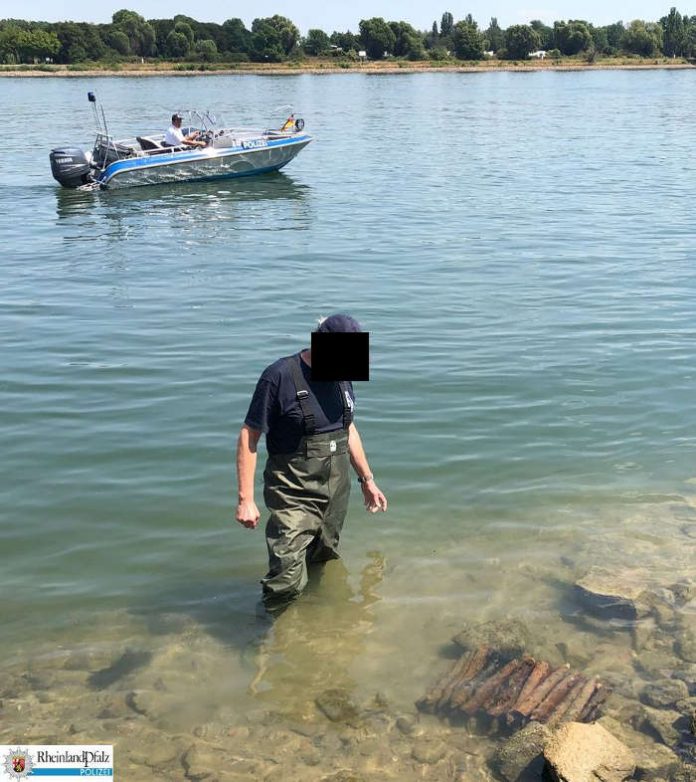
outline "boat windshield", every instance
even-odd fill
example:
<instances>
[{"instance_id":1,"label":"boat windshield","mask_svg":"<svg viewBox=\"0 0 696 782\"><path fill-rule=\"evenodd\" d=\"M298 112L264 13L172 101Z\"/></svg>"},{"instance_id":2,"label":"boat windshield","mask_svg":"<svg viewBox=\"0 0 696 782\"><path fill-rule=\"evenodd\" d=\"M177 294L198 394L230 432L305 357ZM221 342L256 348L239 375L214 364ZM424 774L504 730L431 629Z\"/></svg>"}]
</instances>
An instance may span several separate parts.
<instances>
[{"instance_id":1,"label":"boat windshield","mask_svg":"<svg viewBox=\"0 0 696 782\"><path fill-rule=\"evenodd\" d=\"M212 113L210 110L187 109L183 110L178 110L176 113L182 117L182 123L184 127L193 127L205 131L214 130L224 126L224 122L221 115Z\"/></svg>"}]
</instances>

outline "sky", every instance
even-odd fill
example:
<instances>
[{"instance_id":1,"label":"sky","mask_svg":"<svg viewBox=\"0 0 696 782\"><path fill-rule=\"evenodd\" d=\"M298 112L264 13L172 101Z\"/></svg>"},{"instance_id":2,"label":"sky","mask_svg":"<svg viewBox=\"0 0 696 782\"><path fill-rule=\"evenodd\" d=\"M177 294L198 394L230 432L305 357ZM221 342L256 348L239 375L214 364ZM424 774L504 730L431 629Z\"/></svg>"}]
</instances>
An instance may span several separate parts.
<instances>
[{"instance_id":1,"label":"sky","mask_svg":"<svg viewBox=\"0 0 696 782\"><path fill-rule=\"evenodd\" d=\"M626 22L636 19L655 21L667 13L675 0L440 0L436 7L431 0L301 0L256 0L252 3L242 3L219 0L215 3L192 4L189 0L106 0L96 4L93 0L28 0L18 4L12 0L0 0L0 18L21 18L29 20L56 21L70 20L102 23L109 22L114 11L124 8L138 12L146 18L170 18L177 14L184 14L201 21L222 22L228 18L240 17L249 28L254 18L279 14L290 18L304 35L311 28L320 28L330 33L334 30L356 32L360 19L380 16L390 21L405 21L420 29L430 29L434 20L439 21L444 11L450 11L457 21L470 12L481 27L486 28L491 17L495 16L502 27L538 19L548 24L555 20L581 18L600 26L620 20ZM696 0L688 0L689 6L676 5L682 13L696 14Z\"/></svg>"}]
</instances>

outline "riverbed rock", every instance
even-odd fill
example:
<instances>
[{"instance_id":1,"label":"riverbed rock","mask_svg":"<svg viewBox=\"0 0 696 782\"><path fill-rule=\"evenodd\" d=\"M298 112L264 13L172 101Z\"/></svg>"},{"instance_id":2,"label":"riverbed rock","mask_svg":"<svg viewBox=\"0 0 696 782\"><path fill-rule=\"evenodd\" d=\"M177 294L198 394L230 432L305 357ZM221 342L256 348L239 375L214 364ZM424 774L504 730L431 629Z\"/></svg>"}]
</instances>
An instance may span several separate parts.
<instances>
[{"instance_id":1,"label":"riverbed rock","mask_svg":"<svg viewBox=\"0 0 696 782\"><path fill-rule=\"evenodd\" d=\"M442 742L438 740L433 741L425 740L418 740L413 744L411 755L417 762L428 765L433 765L439 762L445 756L447 749L446 745Z\"/></svg>"},{"instance_id":2,"label":"riverbed rock","mask_svg":"<svg viewBox=\"0 0 696 782\"><path fill-rule=\"evenodd\" d=\"M689 691L686 683L678 679L663 679L659 681L650 683L645 686L641 692L640 699L644 704L657 709L663 709L674 708L676 703L689 697Z\"/></svg>"},{"instance_id":3,"label":"riverbed rock","mask_svg":"<svg viewBox=\"0 0 696 782\"><path fill-rule=\"evenodd\" d=\"M687 762L679 764L672 772L669 779L669 782L696 782L696 765Z\"/></svg>"},{"instance_id":4,"label":"riverbed rock","mask_svg":"<svg viewBox=\"0 0 696 782\"><path fill-rule=\"evenodd\" d=\"M677 582L669 586L669 590L673 593L676 605L680 607L689 602L696 597L696 580L689 578L684 578Z\"/></svg>"},{"instance_id":5,"label":"riverbed rock","mask_svg":"<svg viewBox=\"0 0 696 782\"><path fill-rule=\"evenodd\" d=\"M482 646L489 646L506 659L521 656L530 644L531 636L527 626L521 621L517 619L504 619L466 625L458 634L453 637L453 642L466 651L476 649Z\"/></svg>"},{"instance_id":6,"label":"riverbed rock","mask_svg":"<svg viewBox=\"0 0 696 782\"><path fill-rule=\"evenodd\" d=\"M187 778L193 780L204 780L213 776L214 770L218 767L219 759L216 759L213 749L202 749L201 747L193 746L184 754L181 761Z\"/></svg>"},{"instance_id":7,"label":"riverbed rock","mask_svg":"<svg viewBox=\"0 0 696 782\"><path fill-rule=\"evenodd\" d=\"M530 722L501 745L497 749L491 761L491 766L496 773L507 782L517 782L518 778L524 773L526 780L537 779L541 780L544 766L543 749L553 733L546 726L538 722Z\"/></svg>"},{"instance_id":8,"label":"riverbed rock","mask_svg":"<svg viewBox=\"0 0 696 782\"><path fill-rule=\"evenodd\" d=\"M679 657L686 662L691 663L696 663L696 634L691 627L686 627L677 631L677 637L674 646L674 650Z\"/></svg>"},{"instance_id":9,"label":"riverbed rock","mask_svg":"<svg viewBox=\"0 0 696 782\"><path fill-rule=\"evenodd\" d=\"M602 726L596 723L588 724L572 722L560 727L548 740L544 748L544 755L547 770L553 779L559 782L597 782L597 778L603 782L621 782L633 774L635 767L635 760L632 751L610 733Z\"/></svg>"},{"instance_id":10,"label":"riverbed rock","mask_svg":"<svg viewBox=\"0 0 696 782\"><path fill-rule=\"evenodd\" d=\"M320 711L332 722L354 722L358 716L358 709L356 705L352 700L349 693L345 690L339 689L329 689L320 694L316 699L315 702Z\"/></svg>"},{"instance_id":11,"label":"riverbed rock","mask_svg":"<svg viewBox=\"0 0 696 782\"><path fill-rule=\"evenodd\" d=\"M412 715L401 715L396 720L396 726L399 731L405 735L412 735L417 729L418 725L418 721L416 717Z\"/></svg>"},{"instance_id":12,"label":"riverbed rock","mask_svg":"<svg viewBox=\"0 0 696 782\"><path fill-rule=\"evenodd\" d=\"M655 736L667 746L673 746L677 744L680 739L680 731L675 727L675 723L679 720L681 716L678 712L664 709L656 709L644 706L642 708L642 723L640 726L642 730Z\"/></svg>"},{"instance_id":13,"label":"riverbed rock","mask_svg":"<svg viewBox=\"0 0 696 782\"><path fill-rule=\"evenodd\" d=\"M649 596L646 591L646 579L645 572L639 569L623 569L611 570L594 566L575 585L577 594L585 606L595 614L607 619L613 618L631 620L647 617L650 612Z\"/></svg>"}]
</instances>

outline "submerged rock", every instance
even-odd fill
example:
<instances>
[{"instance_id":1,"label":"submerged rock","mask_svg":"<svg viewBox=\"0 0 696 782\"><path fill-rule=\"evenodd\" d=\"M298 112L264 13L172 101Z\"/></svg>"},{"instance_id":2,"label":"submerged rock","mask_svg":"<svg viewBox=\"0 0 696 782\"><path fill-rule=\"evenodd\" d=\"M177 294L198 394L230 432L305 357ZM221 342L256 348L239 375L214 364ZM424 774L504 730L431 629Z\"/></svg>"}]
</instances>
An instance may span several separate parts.
<instances>
[{"instance_id":1,"label":"submerged rock","mask_svg":"<svg viewBox=\"0 0 696 782\"><path fill-rule=\"evenodd\" d=\"M329 689L320 694L315 701L317 706L327 718L333 722L352 722L356 720L358 716L358 709L347 691L339 689Z\"/></svg>"},{"instance_id":2,"label":"submerged rock","mask_svg":"<svg viewBox=\"0 0 696 782\"><path fill-rule=\"evenodd\" d=\"M531 636L527 627L522 621L515 619L505 619L473 624L465 626L463 630L453 637L452 641L466 651L473 650L485 646L495 649L502 657L511 658L521 656L530 644Z\"/></svg>"},{"instance_id":3,"label":"submerged rock","mask_svg":"<svg viewBox=\"0 0 696 782\"><path fill-rule=\"evenodd\" d=\"M541 779L544 766L543 750L552 733L547 727L537 722L531 722L522 729L516 733L497 749L491 761L491 766L495 772L507 782L516 782L523 773L525 779Z\"/></svg>"},{"instance_id":4,"label":"submerged rock","mask_svg":"<svg viewBox=\"0 0 696 782\"><path fill-rule=\"evenodd\" d=\"M546 744L544 750L546 769L553 779L562 782L596 782L598 778L604 782L621 782L634 774L635 762L633 752L598 723L588 724L572 722L560 727L551 737Z\"/></svg>"},{"instance_id":5,"label":"submerged rock","mask_svg":"<svg viewBox=\"0 0 696 782\"><path fill-rule=\"evenodd\" d=\"M432 765L437 763L445 756L447 749L446 745L440 741L434 741L420 740L414 743L411 754L416 761L423 764Z\"/></svg>"},{"instance_id":6,"label":"submerged rock","mask_svg":"<svg viewBox=\"0 0 696 782\"><path fill-rule=\"evenodd\" d=\"M681 659L689 663L696 663L696 634L692 628L688 627L678 631L677 638L674 645L674 650Z\"/></svg>"},{"instance_id":7,"label":"submerged rock","mask_svg":"<svg viewBox=\"0 0 696 782\"><path fill-rule=\"evenodd\" d=\"M650 613L649 596L646 591L646 576L644 571L636 569L628 569L612 571L598 567L592 567L588 573L575 584L578 595L587 608L596 614L606 618L615 618L632 620L645 617Z\"/></svg>"},{"instance_id":8,"label":"submerged rock","mask_svg":"<svg viewBox=\"0 0 696 782\"><path fill-rule=\"evenodd\" d=\"M678 679L665 679L648 684L641 693L640 698L642 702L651 707L658 709L662 709L673 708L677 702L688 698L689 692L686 683Z\"/></svg>"},{"instance_id":9,"label":"submerged rock","mask_svg":"<svg viewBox=\"0 0 696 782\"><path fill-rule=\"evenodd\" d=\"M641 729L656 736L663 743L668 746L674 746L680 741L680 731L675 727L675 723L679 720L681 716L678 712L662 709L656 709L644 706L642 708L642 720Z\"/></svg>"}]
</instances>

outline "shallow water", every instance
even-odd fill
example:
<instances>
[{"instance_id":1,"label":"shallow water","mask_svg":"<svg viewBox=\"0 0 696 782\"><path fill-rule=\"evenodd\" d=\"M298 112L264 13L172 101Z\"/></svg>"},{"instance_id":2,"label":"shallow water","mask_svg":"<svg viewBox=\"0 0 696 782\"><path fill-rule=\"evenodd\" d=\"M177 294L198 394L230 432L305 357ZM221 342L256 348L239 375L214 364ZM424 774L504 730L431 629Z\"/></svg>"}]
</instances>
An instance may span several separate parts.
<instances>
[{"instance_id":1,"label":"shallow water","mask_svg":"<svg viewBox=\"0 0 696 782\"><path fill-rule=\"evenodd\" d=\"M129 779L145 778L146 765L133 748L132 723L183 736L207 724L256 725L245 741L254 748L271 730L267 714L323 724L313 700L326 687L344 687L365 704L379 690L394 713L413 712L413 702L448 664L451 637L466 623L513 615L533 628L537 654L562 663L558 644L587 671L613 678L626 698L658 674L641 669L629 628L587 625L571 585L592 566L645 568L647 581L661 589L691 574L694 551L696 412L692 403L696 344L693 207L695 193L693 72L634 72L195 77L156 79L0 80L0 107L17 128L4 139L0 178L3 284L0 290L0 377L2 662L17 694L5 700L2 741L66 740L66 720L78 720L73 736L120 736L117 751L130 758ZM355 493L342 542L344 557L272 630L258 611L258 580L266 567L263 537L234 524L234 445L256 378L270 361L305 346L317 316L350 311L371 331L372 377L357 387L357 420L374 472L391 505L386 515L368 516ZM229 121L264 124L287 103L300 110L316 140L282 173L247 180L90 194L61 191L49 176L48 149L63 142L91 142L86 90L97 90L116 135L159 129L175 107L217 107ZM680 662L658 632L656 647L668 671ZM370 760L346 743L324 757ZM43 690L21 677L29 669L51 672ZM111 696L120 702L113 718L99 717ZM691 604L680 608L679 621L694 626ZM123 703L135 691L156 704ZM307 779L327 771L308 764Z\"/></svg>"}]
</instances>

